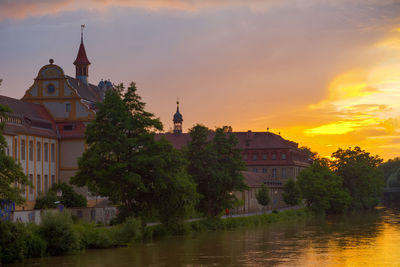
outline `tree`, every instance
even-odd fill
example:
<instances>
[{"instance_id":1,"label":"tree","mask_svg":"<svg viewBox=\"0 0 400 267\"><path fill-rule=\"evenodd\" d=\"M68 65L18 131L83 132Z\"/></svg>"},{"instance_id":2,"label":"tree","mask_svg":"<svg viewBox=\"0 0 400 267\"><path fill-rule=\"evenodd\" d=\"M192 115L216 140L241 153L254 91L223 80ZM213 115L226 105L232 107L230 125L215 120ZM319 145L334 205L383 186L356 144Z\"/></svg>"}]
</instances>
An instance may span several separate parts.
<instances>
[{"instance_id":1,"label":"tree","mask_svg":"<svg viewBox=\"0 0 400 267\"><path fill-rule=\"evenodd\" d=\"M217 128L213 133L206 127L202 125L195 125L190 131L190 135L191 139L186 148L186 155L189 162L188 171L197 184L197 191L200 195L200 200L198 206L198 210L209 216L216 216L225 209L234 207L238 200L233 193L235 191L242 191L248 188L244 182L244 178L240 172L246 169L241 155L241 151L237 147L238 141L236 136L230 132L228 127ZM209 141L209 135L214 137Z\"/></svg>"},{"instance_id":2,"label":"tree","mask_svg":"<svg viewBox=\"0 0 400 267\"><path fill-rule=\"evenodd\" d=\"M388 161L381 164L380 163L379 170L380 168L383 172L384 176L385 184L390 187L389 181L388 181L390 176L392 176L399 168L400 170L400 158L398 157L397 157L393 159L389 159Z\"/></svg>"},{"instance_id":3,"label":"tree","mask_svg":"<svg viewBox=\"0 0 400 267\"><path fill-rule=\"evenodd\" d=\"M354 149L349 148L345 150L340 148L331 155L334 159L332 162L332 167L335 173L343 178L343 187L348 190L352 198L352 208L358 209L362 208L367 209L371 208L377 205L382 194L384 186L384 179L382 171L377 168L382 161L378 156L372 156L367 152L363 150L359 147L355 147Z\"/></svg>"},{"instance_id":4,"label":"tree","mask_svg":"<svg viewBox=\"0 0 400 267\"><path fill-rule=\"evenodd\" d=\"M265 184L262 184L261 188L256 192L256 198L259 205L265 206L269 205L270 202L269 189Z\"/></svg>"},{"instance_id":5,"label":"tree","mask_svg":"<svg viewBox=\"0 0 400 267\"><path fill-rule=\"evenodd\" d=\"M61 183L59 184L54 184L45 195L39 196L36 200L35 209L46 209L55 208L58 206L55 202L59 201L66 207L87 207L87 201L85 197L75 192L72 186L65 183ZM62 196L60 197L57 196L57 191L62 191Z\"/></svg>"},{"instance_id":6,"label":"tree","mask_svg":"<svg viewBox=\"0 0 400 267\"><path fill-rule=\"evenodd\" d=\"M387 186L390 187L400 187L400 168L398 168L395 172L391 174L387 181Z\"/></svg>"},{"instance_id":7,"label":"tree","mask_svg":"<svg viewBox=\"0 0 400 267\"><path fill-rule=\"evenodd\" d=\"M345 211L349 206L351 202L351 198L347 191L343 189L343 182L342 178L331 171L325 161L316 160L311 166L301 171L297 178L297 182L303 197L306 201L306 205L314 211L318 213L340 213Z\"/></svg>"},{"instance_id":8,"label":"tree","mask_svg":"<svg viewBox=\"0 0 400 267\"><path fill-rule=\"evenodd\" d=\"M284 183L283 192L283 199L287 205L293 206L298 205L301 199L301 193L300 189L294 180L295 179L290 178L289 180Z\"/></svg>"},{"instance_id":9,"label":"tree","mask_svg":"<svg viewBox=\"0 0 400 267\"><path fill-rule=\"evenodd\" d=\"M125 214L137 216L141 218L143 222L155 214L159 214L162 220L167 220L163 212L166 212L165 201L170 201L175 210L169 210L171 217L181 217L185 210L196 201L195 185L186 173L185 166L185 161L180 153L175 150L167 140L155 141L154 132L162 129L162 125L158 118L154 118L153 114L145 111L145 104L137 93L136 85L132 83L126 91L122 85L110 90L106 91L104 101L98 104L98 110L94 121L88 125L85 134L86 141L88 148L78 161L79 169L75 176L71 178L71 183L80 186L87 186L90 191L96 194L107 197L114 203L120 205Z\"/></svg>"},{"instance_id":10,"label":"tree","mask_svg":"<svg viewBox=\"0 0 400 267\"><path fill-rule=\"evenodd\" d=\"M320 158L317 152L313 152L309 147L303 146L302 147L298 148L310 158L308 159L315 160L316 160Z\"/></svg>"},{"instance_id":11,"label":"tree","mask_svg":"<svg viewBox=\"0 0 400 267\"><path fill-rule=\"evenodd\" d=\"M0 105L0 209L4 205L10 202L13 202L17 204L21 204L25 202L25 200L22 195L22 190L17 187L16 184L19 184L23 186L30 185L26 176L20 164L15 161L12 157L6 154L7 147L7 143L3 135L7 113L13 112L8 107Z\"/></svg>"}]
</instances>

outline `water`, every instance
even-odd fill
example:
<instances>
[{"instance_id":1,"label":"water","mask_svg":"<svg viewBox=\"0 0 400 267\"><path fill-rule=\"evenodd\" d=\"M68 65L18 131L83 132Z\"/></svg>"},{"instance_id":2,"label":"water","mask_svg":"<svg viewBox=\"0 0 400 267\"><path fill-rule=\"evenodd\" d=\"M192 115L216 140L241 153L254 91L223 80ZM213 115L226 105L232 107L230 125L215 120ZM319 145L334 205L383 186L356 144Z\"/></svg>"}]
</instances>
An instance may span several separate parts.
<instances>
[{"instance_id":1,"label":"water","mask_svg":"<svg viewBox=\"0 0 400 267\"><path fill-rule=\"evenodd\" d=\"M349 215L309 221L266 226L254 228L238 229L231 231L201 233L183 237L173 237L151 242L141 243L129 248L91 250L75 255L26 260L24 264L19 264L14 266L90 266L94 267L123 266L149 266L153 267L198 266L361 266L400 266L400 210L391 208L379 208L373 211Z\"/></svg>"}]
</instances>

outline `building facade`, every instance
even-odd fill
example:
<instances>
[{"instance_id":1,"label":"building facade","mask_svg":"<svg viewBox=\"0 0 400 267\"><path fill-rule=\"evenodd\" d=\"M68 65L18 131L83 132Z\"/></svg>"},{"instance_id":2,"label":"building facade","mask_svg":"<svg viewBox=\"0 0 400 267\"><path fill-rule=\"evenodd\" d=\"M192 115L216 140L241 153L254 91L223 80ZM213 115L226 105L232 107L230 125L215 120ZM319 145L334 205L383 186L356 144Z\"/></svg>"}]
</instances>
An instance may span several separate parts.
<instances>
[{"instance_id":1,"label":"building facade","mask_svg":"<svg viewBox=\"0 0 400 267\"><path fill-rule=\"evenodd\" d=\"M34 187L22 187L27 203L20 209L32 209L36 198L51 187L56 182L68 182L70 177L74 175L78 168L77 160L85 150L84 132L87 124L94 119L96 111L96 103L103 100L105 91L112 87L111 81L101 81L97 86L89 83L89 67L90 63L87 57L82 36L76 60L74 62L76 70L76 77L66 75L61 67L54 64L54 60L50 59L48 64L41 68L33 84L25 93L21 100L0 96L0 104L8 106L12 109L12 113L8 114L4 134L8 147L7 153L15 158L21 165ZM81 193L88 195L85 189L77 189Z\"/></svg>"}]
</instances>

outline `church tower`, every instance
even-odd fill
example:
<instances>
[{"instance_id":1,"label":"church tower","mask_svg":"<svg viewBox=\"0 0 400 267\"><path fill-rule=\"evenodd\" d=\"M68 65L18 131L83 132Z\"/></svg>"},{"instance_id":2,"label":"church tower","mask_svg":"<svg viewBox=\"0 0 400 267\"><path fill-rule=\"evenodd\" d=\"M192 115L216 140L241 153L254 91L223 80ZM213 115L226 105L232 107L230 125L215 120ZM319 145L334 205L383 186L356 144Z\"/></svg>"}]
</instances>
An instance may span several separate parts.
<instances>
[{"instance_id":1,"label":"church tower","mask_svg":"<svg viewBox=\"0 0 400 267\"><path fill-rule=\"evenodd\" d=\"M174 134L181 134L182 132L182 127L183 117L181 113L179 111L179 101L177 101L177 110L173 117L174 127Z\"/></svg>"},{"instance_id":2,"label":"church tower","mask_svg":"<svg viewBox=\"0 0 400 267\"><path fill-rule=\"evenodd\" d=\"M83 42L83 29L86 25L81 25L81 41L76 60L75 59L74 64L76 68L76 79L85 84L88 85L88 70L90 63L87 57L85 49Z\"/></svg>"}]
</instances>

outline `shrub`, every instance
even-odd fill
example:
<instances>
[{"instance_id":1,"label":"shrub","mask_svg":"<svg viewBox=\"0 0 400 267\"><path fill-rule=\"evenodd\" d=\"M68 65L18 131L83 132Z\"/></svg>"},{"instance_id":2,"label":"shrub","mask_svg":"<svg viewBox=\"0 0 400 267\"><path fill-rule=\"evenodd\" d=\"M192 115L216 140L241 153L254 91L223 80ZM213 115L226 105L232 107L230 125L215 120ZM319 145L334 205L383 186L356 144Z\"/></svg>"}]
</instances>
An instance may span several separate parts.
<instances>
[{"instance_id":1,"label":"shrub","mask_svg":"<svg viewBox=\"0 0 400 267\"><path fill-rule=\"evenodd\" d=\"M61 255L75 249L78 249L79 247L78 237L73 228L73 224L70 213L65 212L59 213L48 212L42 217L42 221L39 227L39 233L42 238L48 243L47 250L50 255Z\"/></svg>"},{"instance_id":2,"label":"shrub","mask_svg":"<svg viewBox=\"0 0 400 267\"><path fill-rule=\"evenodd\" d=\"M24 257L26 258L30 258L41 257L45 255L46 254L47 244L45 240L38 235L38 226L32 223L27 225L26 226L26 240L25 238L26 245L26 249Z\"/></svg>"},{"instance_id":3,"label":"shrub","mask_svg":"<svg viewBox=\"0 0 400 267\"><path fill-rule=\"evenodd\" d=\"M26 235L23 223L17 223L5 222L0 219L0 262L3 263L14 263L12 262L20 261L24 258L24 254L26 250L25 237Z\"/></svg>"},{"instance_id":4,"label":"shrub","mask_svg":"<svg viewBox=\"0 0 400 267\"><path fill-rule=\"evenodd\" d=\"M140 220L136 220L136 219L132 217L128 217L123 224L114 227L114 237L116 241L116 243L121 245L125 245L129 244L138 239L142 237L142 226Z\"/></svg>"},{"instance_id":5,"label":"shrub","mask_svg":"<svg viewBox=\"0 0 400 267\"><path fill-rule=\"evenodd\" d=\"M54 184L46 194L41 196L36 200L35 209L49 209L57 207L56 201L60 201L66 207L87 207L87 201L85 197L75 192L72 186L66 183L61 183L59 184ZM58 189L62 191L62 196L57 198L57 193Z\"/></svg>"},{"instance_id":6,"label":"shrub","mask_svg":"<svg viewBox=\"0 0 400 267\"><path fill-rule=\"evenodd\" d=\"M113 247L117 245L115 241L111 235L111 229L103 227L98 227L93 223L80 223L74 226L74 228L78 234L80 239L81 247L88 249L97 248L106 248Z\"/></svg>"}]
</instances>

